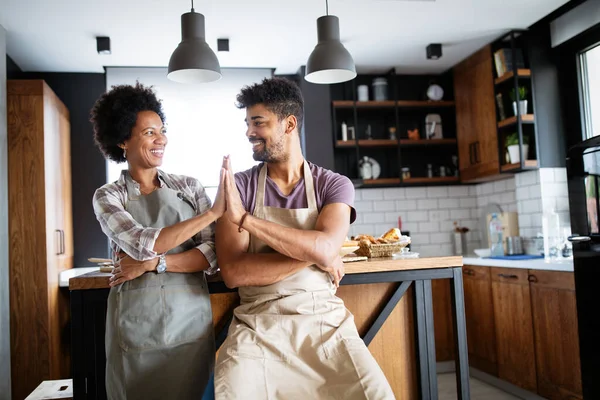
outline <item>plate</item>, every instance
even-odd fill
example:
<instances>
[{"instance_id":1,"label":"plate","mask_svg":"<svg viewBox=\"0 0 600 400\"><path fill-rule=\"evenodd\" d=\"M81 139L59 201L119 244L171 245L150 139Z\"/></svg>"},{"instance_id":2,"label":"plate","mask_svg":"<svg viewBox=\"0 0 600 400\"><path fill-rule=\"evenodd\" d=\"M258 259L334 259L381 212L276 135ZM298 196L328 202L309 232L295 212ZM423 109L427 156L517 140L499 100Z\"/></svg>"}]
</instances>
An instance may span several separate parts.
<instances>
[{"instance_id":1,"label":"plate","mask_svg":"<svg viewBox=\"0 0 600 400\"><path fill-rule=\"evenodd\" d=\"M367 160L371 163L372 169L372 175L373 175L371 179L378 179L378 178L381 174L381 168L378 162L374 159L370 157L365 156L360 159L367 161ZM362 164L359 164L359 172L360 170L360 165Z\"/></svg>"},{"instance_id":2,"label":"plate","mask_svg":"<svg viewBox=\"0 0 600 400\"><path fill-rule=\"evenodd\" d=\"M419 253L412 252L408 249L407 248L403 248L401 252L395 253L391 256L395 259L406 259L417 258L419 257Z\"/></svg>"},{"instance_id":3,"label":"plate","mask_svg":"<svg viewBox=\"0 0 600 400\"><path fill-rule=\"evenodd\" d=\"M349 247L344 247L340 248L339 254L342 258L343 257L348 254L350 254L359 249L361 247L357 246L351 246Z\"/></svg>"}]
</instances>

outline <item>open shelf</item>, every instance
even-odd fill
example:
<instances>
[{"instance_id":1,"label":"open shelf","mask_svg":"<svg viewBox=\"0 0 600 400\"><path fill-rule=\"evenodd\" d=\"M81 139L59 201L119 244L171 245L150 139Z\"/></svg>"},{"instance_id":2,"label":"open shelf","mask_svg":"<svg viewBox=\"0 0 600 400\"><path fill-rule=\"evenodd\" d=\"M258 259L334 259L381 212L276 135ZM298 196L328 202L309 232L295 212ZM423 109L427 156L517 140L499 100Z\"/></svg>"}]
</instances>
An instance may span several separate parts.
<instances>
[{"instance_id":1,"label":"open shelf","mask_svg":"<svg viewBox=\"0 0 600 400\"><path fill-rule=\"evenodd\" d=\"M514 77L514 71L510 71L499 77L495 79L495 84L497 85L502 83ZM530 78L531 76L531 70L529 69L518 69L517 72L517 76L519 77L526 78Z\"/></svg>"},{"instance_id":2,"label":"open shelf","mask_svg":"<svg viewBox=\"0 0 600 400\"><path fill-rule=\"evenodd\" d=\"M446 139L425 139L417 140L405 139L401 139L400 142L401 146L422 146L443 145L451 145L451 144L455 145L457 142L457 140L452 138L448 138Z\"/></svg>"},{"instance_id":3,"label":"open shelf","mask_svg":"<svg viewBox=\"0 0 600 400\"><path fill-rule=\"evenodd\" d=\"M379 179L367 179L363 180L364 185L399 185L401 182L400 178L381 178Z\"/></svg>"},{"instance_id":4,"label":"open shelf","mask_svg":"<svg viewBox=\"0 0 600 400\"><path fill-rule=\"evenodd\" d=\"M381 139L374 139L370 140L358 140L358 147L395 147L399 144L397 140ZM357 144L355 140L347 140L349 141L338 140L336 143L336 147L353 147Z\"/></svg>"},{"instance_id":5,"label":"open shelf","mask_svg":"<svg viewBox=\"0 0 600 400\"><path fill-rule=\"evenodd\" d=\"M340 100L336 101L333 101L333 108L352 108L354 105L358 108L392 108L396 106L401 107L421 108L436 107L451 107L455 105L455 101L424 101L400 100L396 102L392 100L386 101L357 101L355 102L351 100Z\"/></svg>"},{"instance_id":6,"label":"open shelf","mask_svg":"<svg viewBox=\"0 0 600 400\"><path fill-rule=\"evenodd\" d=\"M515 170L517 170L521 168L521 164L519 163L515 163L511 164L505 164L501 166L501 171L504 172ZM537 168L538 164L537 160L526 160L524 164L524 168Z\"/></svg>"},{"instance_id":7,"label":"open shelf","mask_svg":"<svg viewBox=\"0 0 600 400\"><path fill-rule=\"evenodd\" d=\"M431 177L433 178L425 177L417 177L405 179L402 181L406 184L427 183L446 183L459 182L459 177L451 176L447 177Z\"/></svg>"},{"instance_id":8,"label":"open shelf","mask_svg":"<svg viewBox=\"0 0 600 400\"><path fill-rule=\"evenodd\" d=\"M498 122L498 128L501 128L516 124L517 122L517 117L513 116ZM520 118L522 123L534 123L534 115L532 114L524 114L526 115L521 115Z\"/></svg>"}]
</instances>

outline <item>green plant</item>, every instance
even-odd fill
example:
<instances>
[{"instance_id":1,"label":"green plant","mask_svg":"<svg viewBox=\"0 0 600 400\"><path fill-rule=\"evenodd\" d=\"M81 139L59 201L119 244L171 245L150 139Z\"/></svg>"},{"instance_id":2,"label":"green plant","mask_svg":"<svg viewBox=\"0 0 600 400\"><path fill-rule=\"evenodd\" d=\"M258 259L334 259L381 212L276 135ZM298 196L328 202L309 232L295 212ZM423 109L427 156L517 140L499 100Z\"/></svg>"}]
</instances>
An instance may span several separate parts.
<instances>
[{"instance_id":1,"label":"green plant","mask_svg":"<svg viewBox=\"0 0 600 400\"><path fill-rule=\"evenodd\" d=\"M521 86L518 88L519 100L526 100L526 97L528 92L526 87L522 86ZM514 103L516 100L515 89L512 89L510 95L511 98Z\"/></svg>"},{"instance_id":2,"label":"green plant","mask_svg":"<svg viewBox=\"0 0 600 400\"><path fill-rule=\"evenodd\" d=\"M513 145L518 145L519 143L519 139L518 134L517 132L513 132L513 133L507 136L506 139L506 147ZM529 138L527 135L523 134L523 144L528 146Z\"/></svg>"}]
</instances>

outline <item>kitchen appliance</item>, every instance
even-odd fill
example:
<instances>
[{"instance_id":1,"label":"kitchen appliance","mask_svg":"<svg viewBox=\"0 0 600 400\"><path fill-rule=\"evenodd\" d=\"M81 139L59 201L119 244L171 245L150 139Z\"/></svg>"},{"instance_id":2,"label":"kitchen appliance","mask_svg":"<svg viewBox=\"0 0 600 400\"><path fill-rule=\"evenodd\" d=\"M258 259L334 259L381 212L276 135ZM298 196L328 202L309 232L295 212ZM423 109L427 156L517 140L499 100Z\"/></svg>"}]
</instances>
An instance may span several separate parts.
<instances>
[{"instance_id":1,"label":"kitchen appliance","mask_svg":"<svg viewBox=\"0 0 600 400\"><path fill-rule=\"evenodd\" d=\"M510 237L506 237L505 243L506 255L520 255L524 254L523 247L523 242L521 237L519 236L508 236Z\"/></svg>"},{"instance_id":2,"label":"kitchen appliance","mask_svg":"<svg viewBox=\"0 0 600 400\"><path fill-rule=\"evenodd\" d=\"M570 149L566 158L571 228L572 234L568 239L572 244L576 301L577 311L581 368L582 389L583 399L600 399L600 386L597 381L600 374L600 360L597 356L600 352L600 341L597 336L600 331L600 319L598 315L598 286L600 282L600 232L599 228L600 204L600 137L597 136L579 143Z\"/></svg>"}]
</instances>

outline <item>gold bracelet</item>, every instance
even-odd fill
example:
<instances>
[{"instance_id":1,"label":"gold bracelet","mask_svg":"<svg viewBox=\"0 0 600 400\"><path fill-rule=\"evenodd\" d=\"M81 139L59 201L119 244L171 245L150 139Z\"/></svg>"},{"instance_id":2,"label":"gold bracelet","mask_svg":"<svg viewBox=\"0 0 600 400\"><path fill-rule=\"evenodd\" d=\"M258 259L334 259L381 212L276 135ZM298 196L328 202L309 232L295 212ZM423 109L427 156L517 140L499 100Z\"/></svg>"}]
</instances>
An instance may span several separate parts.
<instances>
[{"instance_id":1,"label":"gold bracelet","mask_svg":"<svg viewBox=\"0 0 600 400\"><path fill-rule=\"evenodd\" d=\"M243 231L242 226L246 218L249 214L247 211L242 217L238 228L238 232L242 233L241 232Z\"/></svg>"}]
</instances>

